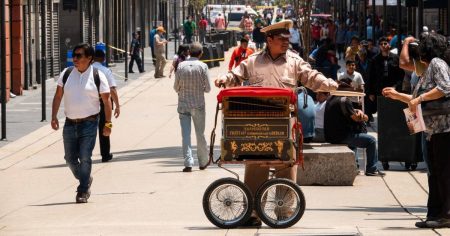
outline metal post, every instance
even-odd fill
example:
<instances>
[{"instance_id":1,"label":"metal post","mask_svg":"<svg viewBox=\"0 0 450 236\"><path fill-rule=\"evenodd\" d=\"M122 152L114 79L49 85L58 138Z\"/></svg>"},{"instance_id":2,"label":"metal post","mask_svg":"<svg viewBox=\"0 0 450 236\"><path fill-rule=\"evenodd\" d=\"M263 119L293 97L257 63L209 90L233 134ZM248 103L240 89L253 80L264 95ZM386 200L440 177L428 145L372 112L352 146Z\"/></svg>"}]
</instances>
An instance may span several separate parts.
<instances>
[{"instance_id":1,"label":"metal post","mask_svg":"<svg viewBox=\"0 0 450 236\"><path fill-rule=\"evenodd\" d=\"M397 18L398 22L397 37L397 46L398 52L400 52L401 47L402 43L401 36L403 30L402 29L402 9L401 0L397 0Z\"/></svg>"},{"instance_id":2,"label":"metal post","mask_svg":"<svg viewBox=\"0 0 450 236\"><path fill-rule=\"evenodd\" d=\"M446 34L449 35L450 33L450 21L449 23L450 19L450 0L447 0L447 23L446 21L447 25L447 30Z\"/></svg>"},{"instance_id":3,"label":"metal post","mask_svg":"<svg viewBox=\"0 0 450 236\"><path fill-rule=\"evenodd\" d=\"M41 122L45 122L46 120L46 79L47 75L46 64L46 34L45 36L46 30L46 23L45 0L41 0L40 2L41 6L41 43L42 47L41 52L41 78L42 100L42 118Z\"/></svg>"},{"instance_id":4,"label":"metal post","mask_svg":"<svg viewBox=\"0 0 450 236\"><path fill-rule=\"evenodd\" d=\"M124 0L123 3L124 21L124 39L125 48L124 46L125 52L125 66L124 64L125 70L125 81L128 80L128 36L129 38L128 31L128 0Z\"/></svg>"},{"instance_id":5,"label":"metal post","mask_svg":"<svg viewBox=\"0 0 450 236\"><path fill-rule=\"evenodd\" d=\"M160 5L161 3L164 18L163 21L164 21L163 26L164 24L166 30L165 37L167 41L169 39L168 30L168 14L167 16L168 8L168 2L160 1ZM166 60L168 57L168 49L169 43L166 43L165 46L166 47L165 54Z\"/></svg>"},{"instance_id":6,"label":"metal post","mask_svg":"<svg viewBox=\"0 0 450 236\"><path fill-rule=\"evenodd\" d=\"M375 35L375 19L376 11L375 0L372 0L372 15L371 19L372 27L372 37L374 41L374 43L376 43L376 39L377 37ZM383 16L384 20L385 21L386 21L385 16Z\"/></svg>"},{"instance_id":7,"label":"metal post","mask_svg":"<svg viewBox=\"0 0 450 236\"><path fill-rule=\"evenodd\" d=\"M423 6L424 8L423 4L423 0L418 0L418 23L417 21L418 25L418 33L419 35L422 31L424 25L423 20Z\"/></svg>"},{"instance_id":8,"label":"metal post","mask_svg":"<svg viewBox=\"0 0 450 236\"><path fill-rule=\"evenodd\" d=\"M387 14L387 0L383 0L383 35L386 35L387 31L387 21L388 23Z\"/></svg>"},{"instance_id":9,"label":"metal post","mask_svg":"<svg viewBox=\"0 0 450 236\"><path fill-rule=\"evenodd\" d=\"M109 26L110 20L110 16L109 12L110 8L110 5L106 3L106 1L103 2L104 10L103 8L104 14L104 21L105 35L104 39L105 43L105 53L106 59L105 64L106 62L106 67L109 67L110 57L110 48L109 50L110 42L110 29L109 31L110 25Z\"/></svg>"},{"instance_id":10,"label":"metal post","mask_svg":"<svg viewBox=\"0 0 450 236\"><path fill-rule=\"evenodd\" d=\"M1 62L1 140L6 140L6 91L7 93L6 86L6 51L5 53L6 45L6 36L5 29L6 31L5 22L5 0L2 0L2 2L0 5L0 21L1 29L0 33L1 43L1 49L0 47L1 54L0 58Z\"/></svg>"},{"instance_id":11,"label":"metal post","mask_svg":"<svg viewBox=\"0 0 450 236\"><path fill-rule=\"evenodd\" d=\"M145 66L144 59L144 51L146 43L145 30L145 9L144 5L146 1L145 0L141 0L140 5L141 15L140 17L141 21L141 25L140 30L141 28L140 38L142 50L141 65L142 70L144 70L144 64Z\"/></svg>"},{"instance_id":12,"label":"metal post","mask_svg":"<svg viewBox=\"0 0 450 236\"><path fill-rule=\"evenodd\" d=\"M27 60L28 58L28 47L29 49L28 42L28 30L27 30L29 26L28 25L28 18L27 11L28 13L29 1L27 5L24 4L23 7L23 12L24 16L23 18L23 22L24 40L24 55L23 55L25 67L24 72L24 84L23 89L28 90L29 86L29 81L30 71L28 66L29 64Z\"/></svg>"},{"instance_id":13,"label":"metal post","mask_svg":"<svg viewBox=\"0 0 450 236\"><path fill-rule=\"evenodd\" d=\"M177 15L177 1L175 0L173 0L174 7L173 11L174 9L174 31L176 34L174 38L175 38L174 43L174 54L178 53L177 52L178 36L178 32Z\"/></svg>"}]
</instances>

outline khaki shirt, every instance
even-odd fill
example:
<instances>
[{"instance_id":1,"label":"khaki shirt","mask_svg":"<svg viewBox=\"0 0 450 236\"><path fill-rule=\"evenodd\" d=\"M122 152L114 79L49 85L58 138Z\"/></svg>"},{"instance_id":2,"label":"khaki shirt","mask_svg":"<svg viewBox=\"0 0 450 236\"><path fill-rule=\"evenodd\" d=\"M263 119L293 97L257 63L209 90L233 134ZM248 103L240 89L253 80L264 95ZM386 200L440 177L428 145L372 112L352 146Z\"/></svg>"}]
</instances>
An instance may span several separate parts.
<instances>
[{"instance_id":1,"label":"khaki shirt","mask_svg":"<svg viewBox=\"0 0 450 236\"><path fill-rule=\"evenodd\" d=\"M277 59L273 60L266 49L266 50L250 55L247 60L242 61L239 66L235 68L221 78L226 81L225 84L228 87L240 86L242 82L247 81L250 86L272 87L291 88L297 87L297 81L300 81L301 85L313 90L330 91L336 90L337 86L337 83L331 79L327 79L324 75L317 71L312 69L310 65L294 52L289 50Z\"/></svg>"}]
</instances>

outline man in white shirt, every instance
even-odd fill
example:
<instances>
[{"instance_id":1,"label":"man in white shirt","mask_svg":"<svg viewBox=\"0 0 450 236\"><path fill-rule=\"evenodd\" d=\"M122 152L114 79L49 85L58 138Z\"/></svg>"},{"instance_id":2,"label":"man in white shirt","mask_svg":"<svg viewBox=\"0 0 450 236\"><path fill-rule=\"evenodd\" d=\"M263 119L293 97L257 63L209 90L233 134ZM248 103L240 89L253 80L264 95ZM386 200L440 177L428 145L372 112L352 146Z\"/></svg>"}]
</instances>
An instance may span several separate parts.
<instances>
[{"instance_id":1,"label":"man in white shirt","mask_svg":"<svg viewBox=\"0 0 450 236\"><path fill-rule=\"evenodd\" d=\"M352 88L356 91L362 91L363 93L364 85L364 81L361 74L359 72L355 71L356 67L356 65L355 61L351 60L347 60L346 63L346 70L338 75L338 81L341 81L345 79L350 79Z\"/></svg>"},{"instance_id":2,"label":"man in white shirt","mask_svg":"<svg viewBox=\"0 0 450 236\"><path fill-rule=\"evenodd\" d=\"M111 112L110 91L107 80L104 74L91 66L94 54L94 50L89 44L78 44L73 51L73 56L74 68L67 68L61 73L57 83L58 85L53 99L51 127L55 130L59 130L59 123L57 115L64 94L64 104L66 119L63 130L63 137L65 156L66 162L80 184L77 188L76 203L86 203L90 195L90 187L93 179L91 175L92 162L91 158L97 134L98 116L100 109L99 93L105 107L105 113L106 121L103 135L110 136L112 126L111 119ZM70 73L66 74L69 69Z\"/></svg>"},{"instance_id":3,"label":"man in white shirt","mask_svg":"<svg viewBox=\"0 0 450 236\"><path fill-rule=\"evenodd\" d=\"M109 85L110 89L110 93L112 100L114 104L114 115L116 119L120 114L120 108L118 96L116 88L117 87L115 79L111 70L101 64L105 61L105 52L102 50L96 50L94 57L94 62L92 66L100 71L105 75ZM101 101L100 105L99 122L98 128L99 130L99 135L100 151L102 158L102 162L107 162L112 159L113 155L110 152L110 137L103 135L103 130L105 125L106 119L105 114L104 105Z\"/></svg>"},{"instance_id":4,"label":"man in white shirt","mask_svg":"<svg viewBox=\"0 0 450 236\"><path fill-rule=\"evenodd\" d=\"M301 47L301 37L297 22L298 21L293 21L293 27L289 29L291 37L290 37L289 41L292 47L292 49L299 53L300 56L304 56L303 55Z\"/></svg>"}]
</instances>

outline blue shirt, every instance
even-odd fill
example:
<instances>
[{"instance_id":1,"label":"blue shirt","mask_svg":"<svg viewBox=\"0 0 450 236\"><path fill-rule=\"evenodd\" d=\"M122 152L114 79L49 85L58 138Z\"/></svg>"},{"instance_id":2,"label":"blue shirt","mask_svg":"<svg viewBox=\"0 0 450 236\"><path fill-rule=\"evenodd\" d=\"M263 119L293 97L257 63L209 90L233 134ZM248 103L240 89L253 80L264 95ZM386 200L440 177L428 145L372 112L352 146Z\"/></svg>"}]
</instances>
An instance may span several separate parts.
<instances>
[{"instance_id":1,"label":"blue shirt","mask_svg":"<svg viewBox=\"0 0 450 236\"><path fill-rule=\"evenodd\" d=\"M152 47L154 46L154 37L156 33L156 29L152 29L150 32L150 35L149 46Z\"/></svg>"}]
</instances>

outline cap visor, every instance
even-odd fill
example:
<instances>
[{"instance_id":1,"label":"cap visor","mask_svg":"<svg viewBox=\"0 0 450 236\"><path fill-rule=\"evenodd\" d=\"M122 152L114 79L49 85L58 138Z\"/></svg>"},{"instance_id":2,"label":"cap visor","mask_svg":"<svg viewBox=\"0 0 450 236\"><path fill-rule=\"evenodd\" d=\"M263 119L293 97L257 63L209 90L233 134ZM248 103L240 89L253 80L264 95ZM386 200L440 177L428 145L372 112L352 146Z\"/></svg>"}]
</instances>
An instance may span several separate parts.
<instances>
[{"instance_id":1,"label":"cap visor","mask_svg":"<svg viewBox=\"0 0 450 236\"><path fill-rule=\"evenodd\" d=\"M281 34L278 35L284 38L290 38L291 35L290 34L283 33Z\"/></svg>"}]
</instances>

